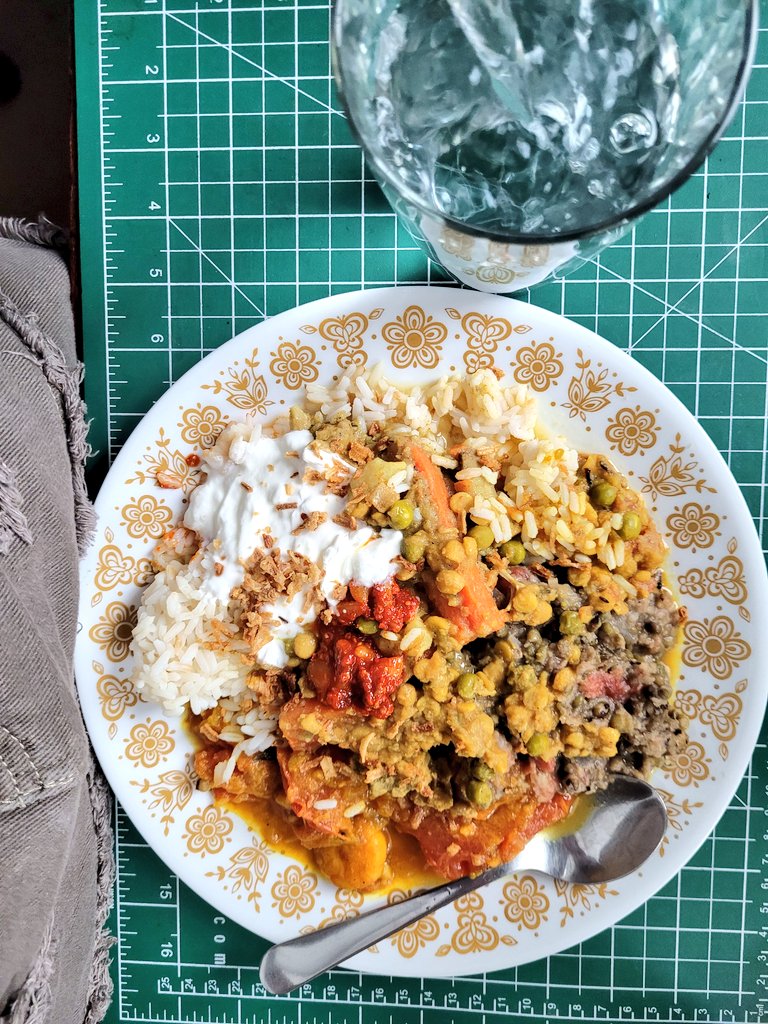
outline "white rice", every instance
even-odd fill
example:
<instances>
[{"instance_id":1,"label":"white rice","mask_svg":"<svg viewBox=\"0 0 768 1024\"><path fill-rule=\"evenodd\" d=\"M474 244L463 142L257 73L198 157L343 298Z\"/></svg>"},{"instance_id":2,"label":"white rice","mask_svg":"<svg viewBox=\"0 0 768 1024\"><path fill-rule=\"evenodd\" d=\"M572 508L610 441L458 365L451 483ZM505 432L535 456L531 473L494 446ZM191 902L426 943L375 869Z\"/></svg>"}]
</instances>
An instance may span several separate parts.
<instances>
[{"instance_id":1,"label":"white rice","mask_svg":"<svg viewBox=\"0 0 768 1024\"><path fill-rule=\"evenodd\" d=\"M235 743L228 761L219 762L216 766L213 779L214 785L225 785L231 777L235 769L240 754L252 755L264 751L274 744L276 723L276 719L261 718L249 727L249 733L244 739L241 733L246 731L244 725L239 735L236 728L223 730L218 736L226 742ZM249 714L255 714L252 710Z\"/></svg>"},{"instance_id":2,"label":"white rice","mask_svg":"<svg viewBox=\"0 0 768 1024\"><path fill-rule=\"evenodd\" d=\"M325 811L335 809L339 803L334 799L323 799L314 802L314 808L319 811Z\"/></svg>"},{"instance_id":3,"label":"white rice","mask_svg":"<svg viewBox=\"0 0 768 1024\"><path fill-rule=\"evenodd\" d=\"M405 391L385 378L382 365L367 371L352 366L331 388L310 383L306 391L307 406L311 411L320 410L327 419L340 414L348 416L365 429L375 421L392 432L416 433L436 453L435 463L454 469L457 462L445 453L451 436L503 444L513 439L525 440L534 438L536 418L536 397L523 385L501 383L491 369L481 369L463 376L450 375L428 384Z\"/></svg>"},{"instance_id":4,"label":"white rice","mask_svg":"<svg viewBox=\"0 0 768 1024\"><path fill-rule=\"evenodd\" d=\"M161 570L143 593L131 647L134 658L133 684L145 699L158 701L170 714L181 714L188 703L195 715L215 706L222 697L237 697L245 693L249 667L238 652L211 649L211 620L228 620L228 610L200 588L200 577L195 561L187 565L172 560ZM243 739L242 733L237 733L236 740Z\"/></svg>"}]
</instances>

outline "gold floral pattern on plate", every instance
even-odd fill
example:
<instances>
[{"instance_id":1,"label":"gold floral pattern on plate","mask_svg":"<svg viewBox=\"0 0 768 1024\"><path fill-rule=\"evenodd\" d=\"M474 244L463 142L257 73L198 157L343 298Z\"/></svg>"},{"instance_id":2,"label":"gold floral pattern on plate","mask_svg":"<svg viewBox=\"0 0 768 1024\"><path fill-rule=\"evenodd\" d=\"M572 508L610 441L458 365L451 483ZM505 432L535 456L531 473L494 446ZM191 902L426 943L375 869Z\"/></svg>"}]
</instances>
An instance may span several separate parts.
<instances>
[{"instance_id":1,"label":"gold floral pattern on plate","mask_svg":"<svg viewBox=\"0 0 768 1024\"><path fill-rule=\"evenodd\" d=\"M677 581L681 594L699 599L707 595L725 600L737 607L739 615L747 622L751 622L751 614L746 606L748 595L743 562L735 554L737 547L735 537L728 542L729 554L722 557L718 563L702 568L695 566L679 576Z\"/></svg>"},{"instance_id":2,"label":"gold floral pattern on plate","mask_svg":"<svg viewBox=\"0 0 768 1024\"><path fill-rule=\"evenodd\" d=\"M697 720L706 727L711 728L713 734L720 742L718 750L721 759L728 760L728 743L736 737L743 708L743 702L740 694L746 690L748 683L745 678L736 684L733 692L714 694L704 694L698 689L679 690L675 699L677 707L692 721Z\"/></svg>"},{"instance_id":3,"label":"gold floral pattern on plate","mask_svg":"<svg viewBox=\"0 0 768 1024\"><path fill-rule=\"evenodd\" d=\"M667 809L668 827L659 848L659 856L663 858L667 850L672 832L678 837L688 825L688 821L695 811L703 806L701 801L694 802L686 797L677 800L674 794L657 786L656 790L663 799Z\"/></svg>"},{"instance_id":4,"label":"gold floral pattern on plate","mask_svg":"<svg viewBox=\"0 0 768 1024\"><path fill-rule=\"evenodd\" d=\"M632 407L624 407L618 410L613 418L609 419L605 435L611 447L617 450L625 457L641 454L655 445L660 428L656 421L655 414L638 406Z\"/></svg>"},{"instance_id":5,"label":"gold floral pattern on plate","mask_svg":"<svg viewBox=\"0 0 768 1024\"><path fill-rule=\"evenodd\" d=\"M401 316L383 326L382 334L387 345L393 365L400 369L418 366L425 368L435 368L438 364L442 348L448 333L446 325L425 312L422 306L412 305L405 309Z\"/></svg>"},{"instance_id":6,"label":"gold floral pattern on plate","mask_svg":"<svg viewBox=\"0 0 768 1024\"><path fill-rule=\"evenodd\" d=\"M126 529L127 534L133 539L150 538L159 540L170 524L173 514L170 508L164 505L151 495L145 494L133 499L123 506L121 512L123 518L121 523Z\"/></svg>"},{"instance_id":7,"label":"gold floral pattern on plate","mask_svg":"<svg viewBox=\"0 0 768 1024\"><path fill-rule=\"evenodd\" d=\"M489 367L494 366L494 356L502 342L509 338L512 333L524 334L530 331L530 326L522 324L513 326L507 318L495 317L477 312L470 312L463 314L453 307L449 307L444 311L453 320L459 321L466 335L466 349L463 356L466 369L470 372Z\"/></svg>"},{"instance_id":8,"label":"gold floral pattern on plate","mask_svg":"<svg viewBox=\"0 0 768 1024\"><path fill-rule=\"evenodd\" d=\"M117 664L125 660L129 653L132 634L136 619L137 607L120 601L115 601L108 604L99 620L91 627L88 634L90 638L103 651L112 663Z\"/></svg>"},{"instance_id":9,"label":"gold floral pattern on plate","mask_svg":"<svg viewBox=\"0 0 768 1024\"><path fill-rule=\"evenodd\" d=\"M286 341L281 343L271 355L270 369L277 382L289 390L296 390L318 379L318 359L314 348Z\"/></svg>"},{"instance_id":10,"label":"gold floral pattern on plate","mask_svg":"<svg viewBox=\"0 0 768 1024\"><path fill-rule=\"evenodd\" d=\"M605 901L610 896L617 896L619 891L608 888L608 883L592 884L573 884L559 880L553 880L558 897L563 901L558 909L561 916L560 923L561 928L566 926L568 921L576 917L577 912L582 916L598 907L601 901Z\"/></svg>"},{"instance_id":11,"label":"gold floral pattern on plate","mask_svg":"<svg viewBox=\"0 0 768 1024\"><path fill-rule=\"evenodd\" d=\"M330 342L337 355L337 363L342 370L354 365L361 367L365 366L368 358L365 346L365 335L370 323L379 319L383 312L383 308L377 308L366 314L359 312L353 312L336 317L325 318L317 327L310 324L302 326L301 331L306 334L319 333L324 340Z\"/></svg>"},{"instance_id":12,"label":"gold floral pattern on plate","mask_svg":"<svg viewBox=\"0 0 768 1024\"><path fill-rule=\"evenodd\" d=\"M269 867L269 849L264 842L254 835L250 844L230 855L227 866L221 865L217 866L214 871L207 871L206 876L215 878L221 883L224 890L229 891L238 899L245 897L248 902L253 903L255 912L258 913L262 910L258 901L263 897L258 887L267 880Z\"/></svg>"},{"instance_id":13,"label":"gold floral pattern on plate","mask_svg":"<svg viewBox=\"0 0 768 1024\"><path fill-rule=\"evenodd\" d=\"M164 428L160 428L158 437L153 445L147 445L141 464L137 468L134 476L127 478L126 483L129 485L137 483L141 485L149 484L171 490L181 490L188 494L197 483L200 471L197 466L189 463L185 454L180 449L172 447L171 439L166 433Z\"/></svg>"},{"instance_id":14,"label":"gold floral pattern on plate","mask_svg":"<svg viewBox=\"0 0 768 1024\"><path fill-rule=\"evenodd\" d=\"M309 924L301 927L300 934L307 934L341 922L347 918L359 916L364 904L364 897L361 891L337 887L334 900L329 915L321 919L317 925ZM378 947L374 946L368 948L372 952L378 952Z\"/></svg>"},{"instance_id":15,"label":"gold floral pattern on plate","mask_svg":"<svg viewBox=\"0 0 768 1024\"><path fill-rule=\"evenodd\" d=\"M738 664L748 658L751 653L751 646L736 629L733 620L723 614L699 621L691 619L684 626L685 641L682 652L683 663L690 667L703 669L708 674L721 681L727 679L735 671Z\"/></svg>"},{"instance_id":16,"label":"gold floral pattern on plate","mask_svg":"<svg viewBox=\"0 0 768 1024\"><path fill-rule=\"evenodd\" d=\"M279 874L271 889L273 900L272 906L276 908L281 918L285 919L293 917L298 917L311 911L315 904L319 886L317 876L313 873L302 868L296 864L292 864Z\"/></svg>"},{"instance_id":17,"label":"gold floral pattern on plate","mask_svg":"<svg viewBox=\"0 0 768 1024\"><path fill-rule=\"evenodd\" d=\"M219 853L223 850L225 843L230 841L230 835L234 826L231 814L212 804L206 806L199 812L189 817L185 824L185 832L182 837L186 843L188 852L204 857L209 854L214 855Z\"/></svg>"},{"instance_id":18,"label":"gold floral pattern on plate","mask_svg":"<svg viewBox=\"0 0 768 1024\"><path fill-rule=\"evenodd\" d=\"M452 951L462 955L495 949L500 943L511 946L517 944L517 939L510 935L502 934L490 923L484 910L484 898L477 892L471 892L457 899L454 905L457 917L457 926L452 934L450 944L441 945L436 952L437 957L445 956Z\"/></svg>"},{"instance_id":19,"label":"gold floral pattern on plate","mask_svg":"<svg viewBox=\"0 0 768 1024\"><path fill-rule=\"evenodd\" d=\"M245 358L242 365L237 360L229 367L219 372L218 378L211 383L202 385L203 390L210 390L214 396L223 395L228 403L242 411L265 415L269 407L274 404L268 397L267 385L263 374L258 372L259 362L256 357L258 350L254 350L250 358Z\"/></svg>"},{"instance_id":20,"label":"gold floral pattern on plate","mask_svg":"<svg viewBox=\"0 0 768 1024\"><path fill-rule=\"evenodd\" d=\"M689 491L715 493L715 489L708 485L702 468L697 460L687 449L686 445L681 444L681 436L678 432L673 443L669 444L669 454L659 456L652 465L647 477L642 476L638 477L644 485L642 491L650 494L653 500L657 500L659 496L672 497L683 495Z\"/></svg>"},{"instance_id":21,"label":"gold floral pattern on plate","mask_svg":"<svg viewBox=\"0 0 768 1024\"><path fill-rule=\"evenodd\" d=\"M104 538L108 542L99 549L96 571L94 575L94 583L95 591L91 598L91 606L94 607L103 601L103 593L119 586L127 586L133 584L138 587L144 587L153 576L150 560L144 557L135 558L131 555L125 554L114 542L114 532L109 528L105 528Z\"/></svg>"},{"instance_id":22,"label":"gold floral pattern on plate","mask_svg":"<svg viewBox=\"0 0 768 1024\"><path fill-rule=\"evenodd\" d=\"M131 761L146 768L153 768L168 757L175 747L175 742L166 721L161 719L153 721L148 717L145 722L136 724L130 731L129 737L126 741L125 755Z\"/></svg>"},{"instance_id":23,"label":"gold floral pattern on plate","mask_svg":"<svg viewBox=\"0 0 768 1024\"><path fill-rule=\"evenodd\" d=\"M517 351L513 371L513 377L518 383L526 385L536 392L546 392L559 378L563 372L562 353L556 352L555 346L549 341L522 347Z\"/></svg>"},{"instance_id":24,"label":"gold floral pattern on plate","mask_svg":"<svg viewBox=\"0 0 768 1024\"><path fill-rule=\"evenodd\" d=\"M105 673L104 667L101 663L94 661L91 666L98 677L96 687L102 717L109 722L108 733L109 738L113 739L117 732L117 723L122 717L127 708L135 706L140 698L128 679Z\"/></svg>"},{"instance_id":25,"label":"gold floral pattern on plate","mask_svg":"<svg viewBox=\"0 0 768 1024\"><path fill-rule=\"evenodd\" d=\"M699 784L709 777L710 773L709 767L711 760L706 754L705 750L701 743L694 741L689 741L687 747L675 756L665 773L680 787L692 786L697 789Z\"/></svg>"},{"instance_id":26,"label":"gold floral pattern on plate","mask_svg":"<svg viewBox=\"0 0 768 1024\"><path fill-rule=\"evenodd\" d=\"M407 959L411 959L430 942L437 940L440 936L440 927L434 915L429 914L419 920L395 933L389 940L391 945L395 947L401 956ZM414 894L411 890L393 889L387 896L387 905L393 905L409 898Z\"/></svg>"},{"instance_id":27,"label":"gold floral pattern on plate","mask_svg":"<svg viewBox=\"0 0 768 1024\"><path fill-rule=\"evenodd\" d=\"M586 423L588 417L600 412L610 404L612 396L623 398L627 394L638 391L636 387L627 385L617 379L612 379L611 372L598 361L593 368L593 360L585 357L583 350L578 348L576 368L580 372L571 378L568 387L568 399L563 406L569 413L570 418L579 418Z\"/></svg>"},{"instance_id":28,"label":"gold floral pattern on plate","mask_svg":"<svg viewBox=\"0 0 768 1024\"><path fill-rule=\"evenodd\" d=\"M137 787L142 796L142 800L153 818L158 811L162 812L160 820L163 825L163 835L168 836L170 832L170 827L175 821L175 813L183 811L195 792L195 780L189 765L186 770L172 769L162 773L153 779L131 780L131 785Z\"/></svg>"},{"instance_id":29,"label":"gold floral pattern on plate","mask_svg":"<svg viewBox=\"0 0 768 1024\"><path fill-rule=\"evenodd\" d=\"M181 411L181 421L177 424L181 431L181 437L186 443L203 448L208 448L212 446L219 434L226 426L227 420L216 405L204 405L199 401L195 406Z\"/></svg>"},{"instance_id":30,"label":"gold floral pattern on plate","mask_svg":"<svg viewBox=\"0 0 768 1024\"><path fill-rule=\"evenodd\" d=\"M681 549L689 549L695 553L697 549L706 549L711 547L720 533L719 529L721 521L719 515L713 511L709 505L703 506L696 502L688 502L680 507L676 507L666 520L667 527L670 532L674 547Z\"/></svg>"},{"instance_id":31,"label":"gold floral pattern on plate","mask_svg":"<svg viewBox=\"0 0 768 1024\"><path fill-rule=\"evenodd\" d=\"M722 558L719 563L702 569L695 567L678 577L678 584L681 594L700 599L706 594L716 597L720 597L739 608L739 614L746 621L750 621L751 615L743 603L748 595L744 574L744 567L742 561L731 554Z\"/></svg>"},{"instance_id":32,"label":"gold floral pattern on plate","mask_svg":"<svg viewBox=\"0 0 768 1024\"><path fill-rule=\"evenodd\" d=\"M509 922L517 926L518 931L525 929L536 931L548 918L550 901L545 888L531 875L524 875L519 878L513 878L503 886L504 914Z\"/></svg>"}]
</instances>

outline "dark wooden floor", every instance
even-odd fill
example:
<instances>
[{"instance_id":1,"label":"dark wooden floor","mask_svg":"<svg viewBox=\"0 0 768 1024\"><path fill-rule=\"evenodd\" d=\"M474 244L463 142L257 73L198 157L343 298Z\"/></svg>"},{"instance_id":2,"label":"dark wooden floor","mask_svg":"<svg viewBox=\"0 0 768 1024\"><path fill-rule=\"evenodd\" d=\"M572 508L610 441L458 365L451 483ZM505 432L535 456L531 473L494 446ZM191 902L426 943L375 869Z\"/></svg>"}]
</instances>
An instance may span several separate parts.
<instances>
[{"instance_id":1,"label":"dark wooden floor","mask_svg":"<svg viewBox=\"0 0 768 1024\"><path fill-rule=\"evenodd\" d=\"M18 68L20 87L15 98L2 102L3 95L12 90L13 72L4 60L5 71L0 74L0 215L36 218L41 211L60 226L69 226L71 181L70 120L72 106L71 17L71 0L0 0L0 51Z\"/></svg>"}]
</instances>

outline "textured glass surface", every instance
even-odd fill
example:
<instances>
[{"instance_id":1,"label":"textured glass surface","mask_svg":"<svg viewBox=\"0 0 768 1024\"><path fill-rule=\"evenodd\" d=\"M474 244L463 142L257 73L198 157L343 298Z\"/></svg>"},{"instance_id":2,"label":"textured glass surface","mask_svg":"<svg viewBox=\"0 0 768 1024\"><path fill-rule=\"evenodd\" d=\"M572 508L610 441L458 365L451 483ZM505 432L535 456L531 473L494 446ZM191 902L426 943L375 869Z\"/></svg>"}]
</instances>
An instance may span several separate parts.
<instances>
[{"instance_id":1,"label":"textured glass surface","mask_svg":"<svg viewBox=\"0 0 768 1024\"><path fill-rule=\"evenodd\" d=\"M482 232L528 236L587 233L650 200L687 167L717 129L729 107L744 50L749 5L740 0L689 0L668 5L661 0L486 0L395 0L340 0L336 41L343 91L354 122L376 171L394 188L422 208Z\"/></svg>"}]
</instances>

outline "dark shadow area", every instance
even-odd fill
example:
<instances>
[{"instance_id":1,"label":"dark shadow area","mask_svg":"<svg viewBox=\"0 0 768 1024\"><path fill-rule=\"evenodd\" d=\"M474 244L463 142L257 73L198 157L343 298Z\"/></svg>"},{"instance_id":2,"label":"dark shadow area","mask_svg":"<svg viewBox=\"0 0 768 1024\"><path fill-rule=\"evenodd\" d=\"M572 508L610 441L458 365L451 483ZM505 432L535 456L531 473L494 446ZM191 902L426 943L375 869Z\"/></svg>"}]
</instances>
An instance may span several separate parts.
<instances>
[{"instance_id":1,"label":"dark shadow area","mask_svg":"<svg viewBox=\"0 0 768 1024\"><path fill-rule=\"evenodd\" d=\"M72 111L71 0L0 0L0 215L36 218L40 212L62 227L71 227L70 204L72 165L70 130Z\"/></svg>"}]
</instances>

